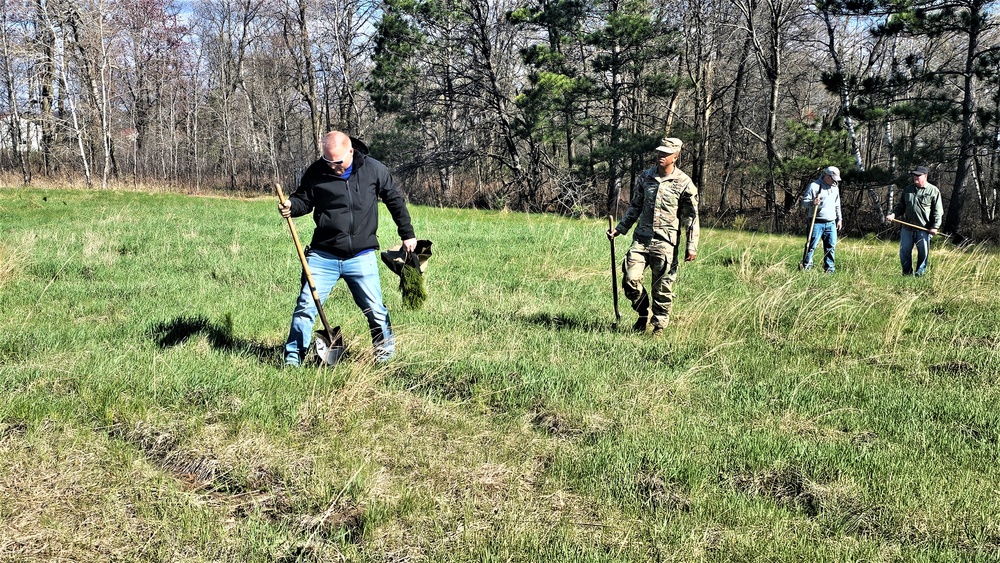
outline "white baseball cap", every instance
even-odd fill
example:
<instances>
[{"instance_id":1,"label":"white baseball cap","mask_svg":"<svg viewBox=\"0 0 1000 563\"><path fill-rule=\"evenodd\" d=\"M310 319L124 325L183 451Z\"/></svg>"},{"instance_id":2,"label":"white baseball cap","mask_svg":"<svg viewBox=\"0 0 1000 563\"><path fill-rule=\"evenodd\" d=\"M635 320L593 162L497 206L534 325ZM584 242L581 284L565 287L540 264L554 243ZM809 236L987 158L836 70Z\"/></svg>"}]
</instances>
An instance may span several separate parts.
<instances>
[{"instance_id":1,"label":"white baseball cap","mask_svg":"<svg viewBox=\"0 0 1000 563\"><path fill-rule=\"evenodd\" d=\"M654 150L657 152L661 152L667 154L672 154L681 150L683 143L679 138L663 138L660 145Z\"/></svg>"}]
</instances>

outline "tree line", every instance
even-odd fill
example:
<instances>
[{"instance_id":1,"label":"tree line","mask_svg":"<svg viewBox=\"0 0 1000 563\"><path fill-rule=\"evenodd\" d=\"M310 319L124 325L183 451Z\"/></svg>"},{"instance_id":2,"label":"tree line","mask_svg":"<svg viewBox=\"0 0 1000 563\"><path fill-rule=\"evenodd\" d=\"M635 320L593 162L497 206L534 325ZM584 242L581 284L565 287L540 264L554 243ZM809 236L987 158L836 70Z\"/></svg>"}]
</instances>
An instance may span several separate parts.
<instances>
[{"instance_id":1,"label":"tree line","mask_svg":"<svg viewBox=\"0 0 1000 563\"><path fill-rule=\"evenodd\" d=\"M995 0L543 0L103 0L3 0L0 30L0 167L10 182L71 181L88 185L166 185L189 190L265 191L275 178L290 185L318 153L320 136L337 128L367 141L373 152L399 175L411 201L588 215L620 212L636 175L650 164L650 151L664 135L684 139L681 166L702 190L702 213L728 218L757 214L779 229L789 222L804 187L824 165L838 165L843 172L842 196L855 224L874 229L915 165L927 165L946 199L945 232L995 232L1000 202L1000 19Z\"/></svg>"}]
</instances>

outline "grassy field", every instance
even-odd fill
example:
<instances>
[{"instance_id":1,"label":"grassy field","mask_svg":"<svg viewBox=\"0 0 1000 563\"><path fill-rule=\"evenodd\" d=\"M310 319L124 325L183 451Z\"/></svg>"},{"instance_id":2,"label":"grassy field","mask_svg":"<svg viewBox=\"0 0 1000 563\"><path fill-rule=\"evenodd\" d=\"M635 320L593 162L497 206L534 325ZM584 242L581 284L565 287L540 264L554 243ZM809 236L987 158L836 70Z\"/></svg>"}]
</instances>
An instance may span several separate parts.
<instances>
[{"instance_id":1,"label":"grassy field","mask_svg":"<svg viewBox=\"0 0 1000 563\"><path fill-rule=\"evenodd\" d=\"M272 198L244 200L101 191L2 189L0 197L0 555L2 561L996 561L1000 556L1000 259L994 249L933 247L931 273L921 279L900 277L896 242L842 239L836 276L796 272L803 238L705 229L698 261L682 265L675 288L679 296L666 337L659 340L613 329L606 221L412 207L417 235L434 241L423 310L403 310L395 277L382 267L385 294L399 340L397 357L385 367L373 365L363 318L341 284L328 301L328 316L348 334L349 359L334 368L281 369L281 350L299 279L297 258ZM397 243L393 224L383 215L382 244ZM300 235L308 241L312 221L299 219Z\"/></svg>"}]
</instances>

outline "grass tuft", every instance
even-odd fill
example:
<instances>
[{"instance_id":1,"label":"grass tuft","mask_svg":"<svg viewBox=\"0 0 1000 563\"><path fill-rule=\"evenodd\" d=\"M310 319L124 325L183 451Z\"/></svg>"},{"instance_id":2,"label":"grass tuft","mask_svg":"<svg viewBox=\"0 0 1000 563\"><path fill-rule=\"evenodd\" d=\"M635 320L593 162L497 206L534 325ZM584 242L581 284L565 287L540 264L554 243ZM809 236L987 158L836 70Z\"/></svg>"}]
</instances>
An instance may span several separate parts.
<instances>
[{"instance_id":1,"label":"grass tuft","mask_svg":"<svg viewBox=\"0 0 1000 563\"><path fill-rule=\"evenodd\" d=\"M824 487L808 479L798 467L785 467L754 474L735 474L722 477L722 481L728 484L737 491L755 496L763 497L772 500L780 506L802 511L809 517L815 517L820 513L826 494Z\"/></svg>"},{"instance_id":2,"label":"grass tuft","mask_svg":"<svg viewBox=\"0 0 1000 563\"><path fill-rule=\"evenodd\" d=\"M0 288L21 276L26 266L26 256L22 253L18 252L13 245L0 241Z\"/></svg>"},{"instance_id":3,"label":"grass tuft","mask_svg":"<svg viewBox=\"0 0 1000 563\"><path fill-rule=\"evenodd\" d=\"M400 279L400 288L404 306L410 310L417 310L422 307L427 298L427 293L422 274L418 269L406 263L402 268Z\"/></svg>"}]
</instances>

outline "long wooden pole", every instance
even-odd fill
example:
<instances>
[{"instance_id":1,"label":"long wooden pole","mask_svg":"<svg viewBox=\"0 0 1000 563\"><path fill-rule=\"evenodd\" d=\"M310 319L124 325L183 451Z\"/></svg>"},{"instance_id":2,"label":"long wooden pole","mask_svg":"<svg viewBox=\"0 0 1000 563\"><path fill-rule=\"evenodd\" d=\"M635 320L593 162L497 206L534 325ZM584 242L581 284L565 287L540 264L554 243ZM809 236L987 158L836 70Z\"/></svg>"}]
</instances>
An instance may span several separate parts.
<instances>
[{"instance_id":1,"label":"long wooden pole","mask_svg":"<svg viewBox=\"0 0 1000 563\"><path fill-rule=\"evenodd\" d=\"M799 266L800 269L805 268L807 259L808 259L809 249L812 244L814 236L814 229L819 207L819 204L814 197L813 203L814 210L805 247L804 248L803 256ZM820 197L818 191L816 198Z\"/></svg>"},{"instance_id":2,"label":"long wooden pole","mask_svg":"<svg viewBox=\"0 0 1000 563\"><path fill-rule=\"evenodd\" d=\"M621 317L619 306L617 274L617 268L618 266L616 257L614 237L610 238L611 263L612 285L613 300L615 317L615 328L620 323ZM609 232L614 229L613 216L608 215Z\"/></svg>"},{"instance_id":3,"label":"long wooden pole","mask_svg":"<svg viewBox=\"0 0 1000 563\"><path fill-rule=\"evenodd\" d=\"M286 218L305 276L327 336L331 344L334 342L334 332L331 328L325 314L317 288L310 271L304 251L293 222L292 217ZM275 183L275 189L279 199L279 203L283 204L286 199L279 183Z\"/></svg>"},{"instance_id":4,"label":"long wooden pole","mask_svg":"<svg viewBox=\"0 0 1000 563\"><path fill-rule=\"evenodd\" d=\"M898 220L894 218L893 219L889 219L889 221L893 222L926 232L930 232L930 230L910 223ZM937 232L939 233L932 233L941 236L949 237L950 235L943 233Z\"/></svg>"}]
</instances>

